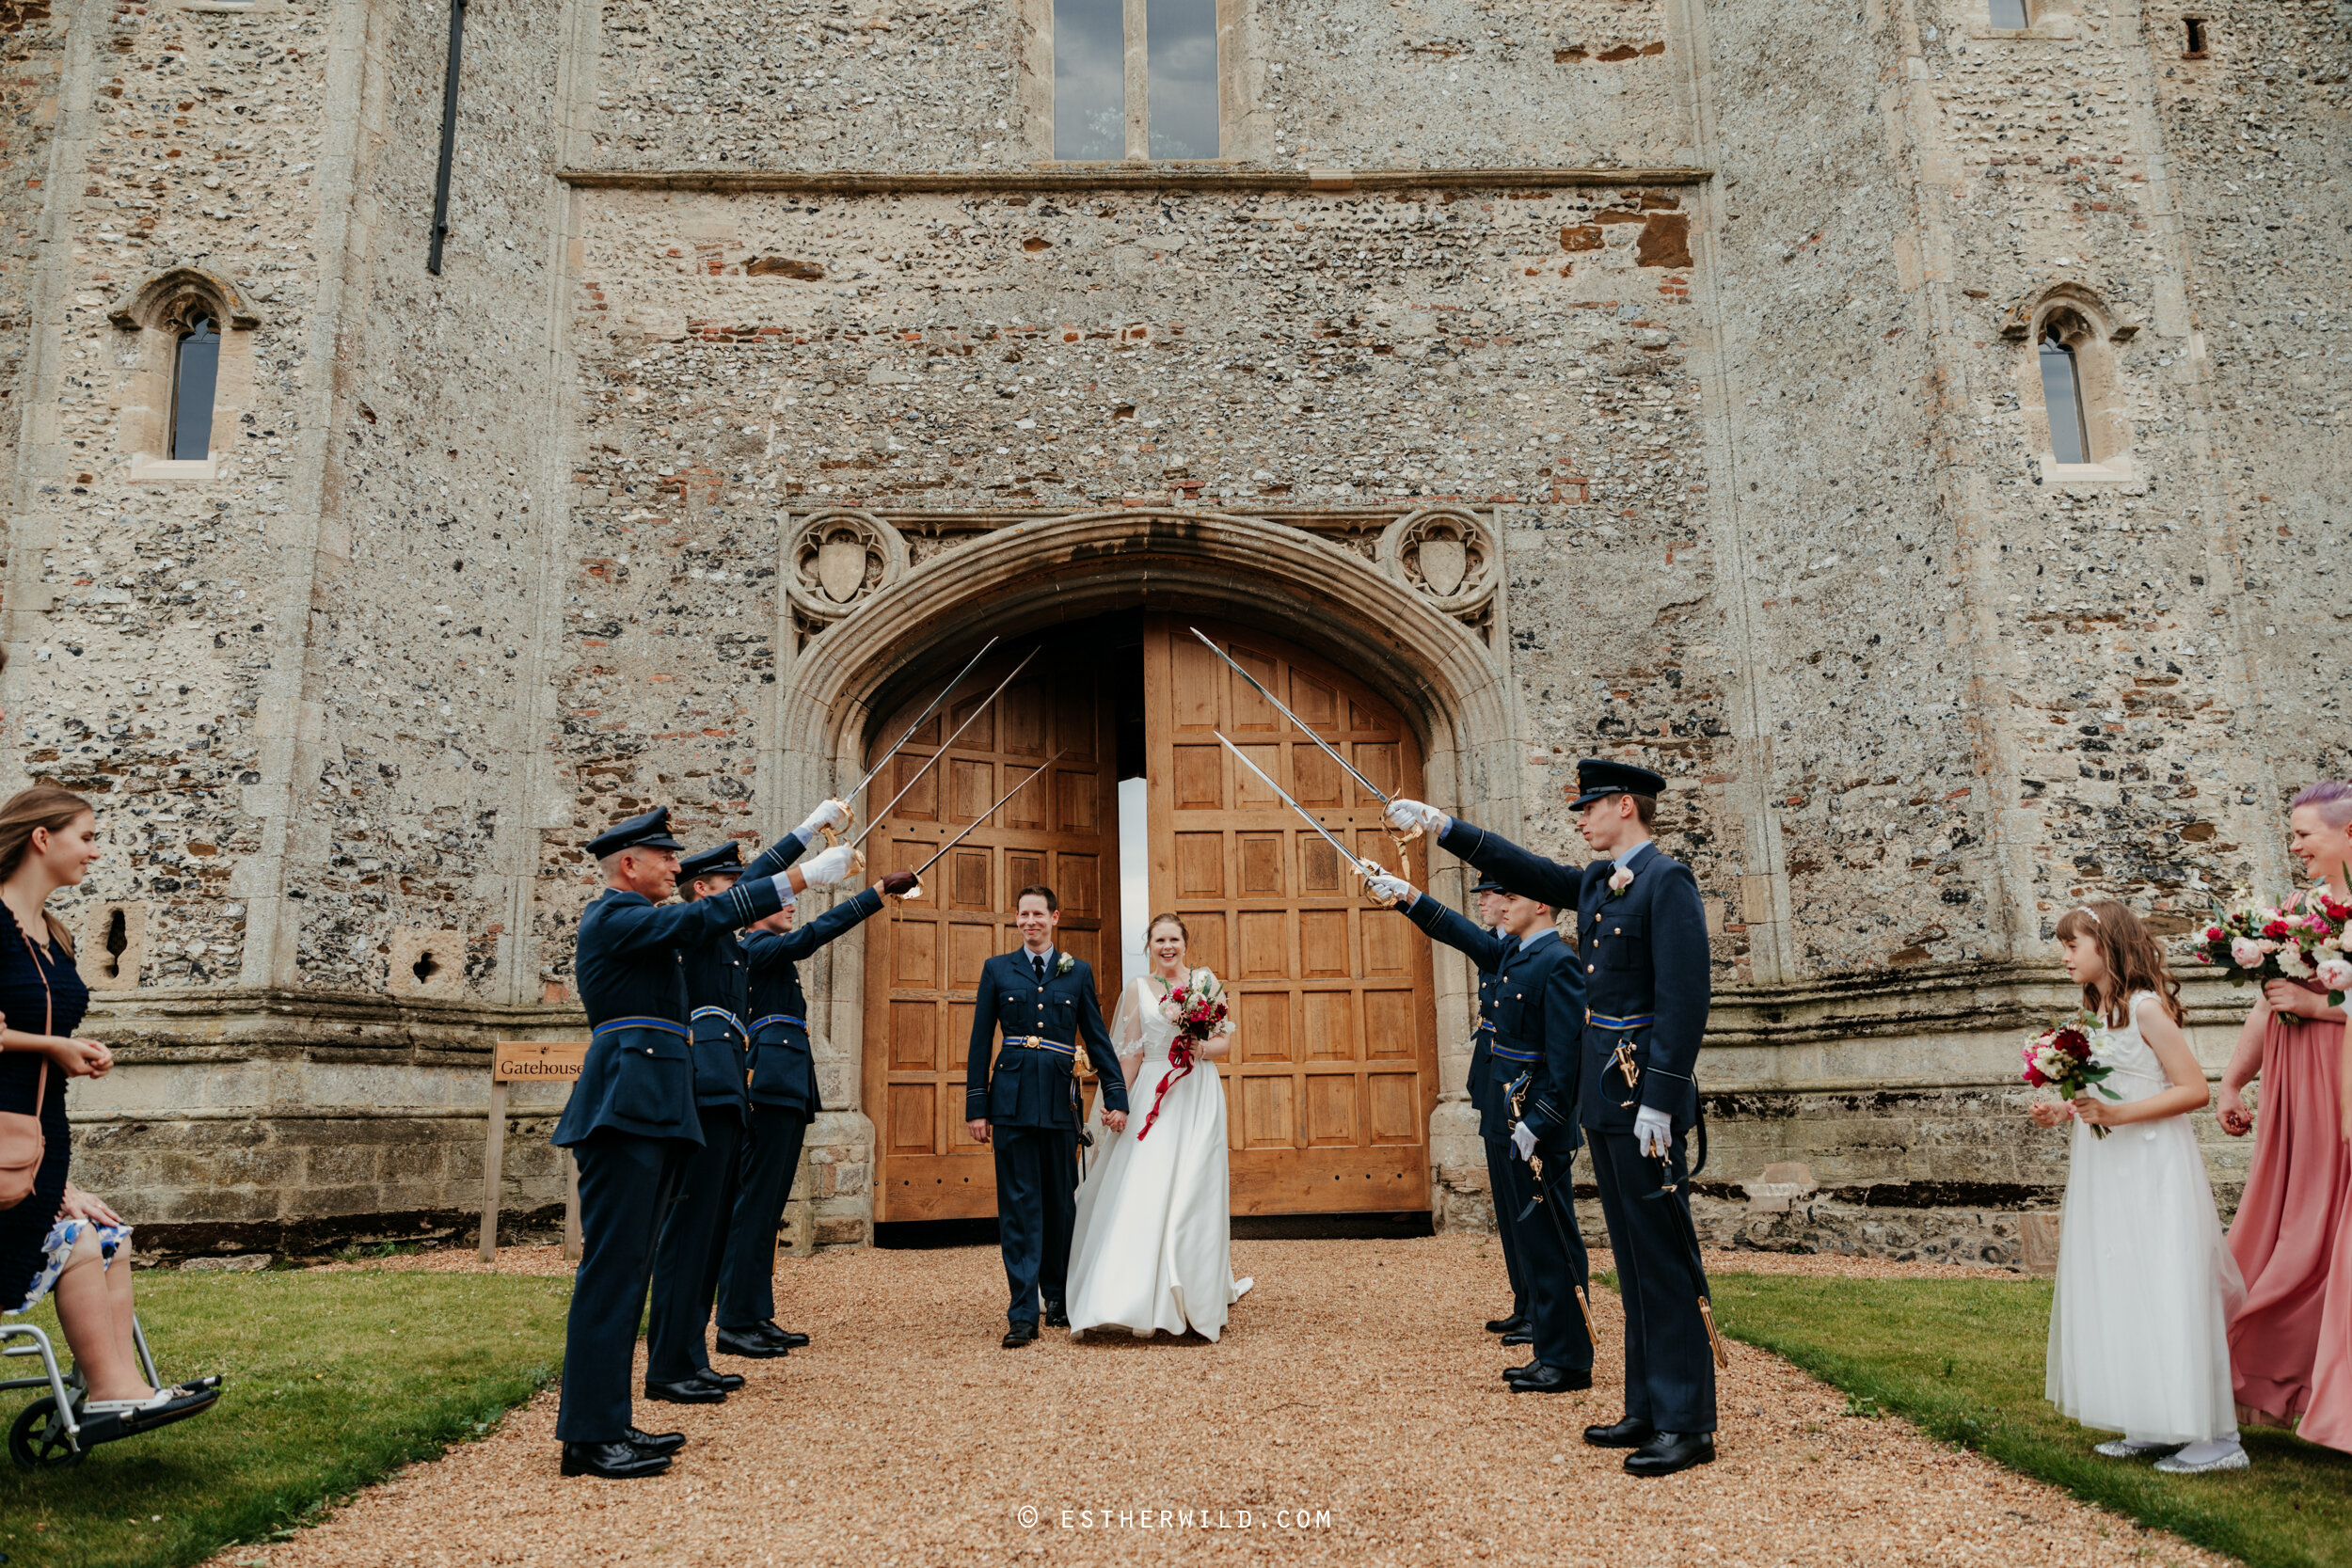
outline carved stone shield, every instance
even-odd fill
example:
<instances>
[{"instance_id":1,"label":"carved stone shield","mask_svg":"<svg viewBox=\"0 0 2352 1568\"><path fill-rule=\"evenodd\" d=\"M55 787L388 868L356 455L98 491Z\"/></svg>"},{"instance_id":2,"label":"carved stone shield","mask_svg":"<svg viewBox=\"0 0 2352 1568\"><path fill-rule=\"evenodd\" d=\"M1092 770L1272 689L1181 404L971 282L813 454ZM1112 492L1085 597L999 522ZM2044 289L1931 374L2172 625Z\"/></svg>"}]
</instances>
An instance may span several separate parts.
<instances>
[{"instance_id":1,"label":"carved stone shield","mask_svg":"<svg viewBox=\"0 0 2352 1568\"><path fill-rule=\"evenodd\" d=\"M828 597L837 604L847 604L854 597L863 584L866 573L867 551L865 542L852 536L836 535L824 541L818 548L815 559L817 578Z\"/></svg>"},{"instance_id":2,"label":"carved stone shield","mask_svg":"<svg viewBox=\"0 0 2352 1568\"><path fill-rule=\"evenodd\" d=\"M1464 543L1457 539L1425 538L1418 546L1418 562L1421 574L1429 590L1441 598L1449 597L1460 589L1467 574L1468 557Z\"/></svg>"}]
</instances>

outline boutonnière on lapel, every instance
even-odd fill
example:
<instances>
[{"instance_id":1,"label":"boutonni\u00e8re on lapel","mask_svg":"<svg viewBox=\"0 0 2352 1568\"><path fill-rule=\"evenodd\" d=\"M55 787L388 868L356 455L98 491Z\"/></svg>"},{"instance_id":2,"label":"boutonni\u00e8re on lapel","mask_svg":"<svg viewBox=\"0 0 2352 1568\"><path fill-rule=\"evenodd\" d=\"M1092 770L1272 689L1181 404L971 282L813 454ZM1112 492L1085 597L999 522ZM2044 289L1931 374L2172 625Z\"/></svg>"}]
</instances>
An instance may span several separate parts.
<instances>
[{"instance_id":1,"label":"boutonni\u00e8re on lapel","mask_svg":"<svg viewBox=\"0 0 2352 1568\"><path fill-rule=\"evenodd\" d=\"M1608 880L1608 896L1613 898L1623 895L1635 879L1635 873L1629 866L1619 865L1612 874Z\"/></svg>"},{"instance_id":2,"label":"boutonni\u00e8re on lapel","mask_svg":"<svg viewBox=\"0 0 2352 1568\"><path fill-rule=\"evenodd\" d=\"M1058 956L1055 970L1057 976L1068 975L1074 967L1074 958L1070 955L1065 953Z\"/></svg>"}]
</instances>

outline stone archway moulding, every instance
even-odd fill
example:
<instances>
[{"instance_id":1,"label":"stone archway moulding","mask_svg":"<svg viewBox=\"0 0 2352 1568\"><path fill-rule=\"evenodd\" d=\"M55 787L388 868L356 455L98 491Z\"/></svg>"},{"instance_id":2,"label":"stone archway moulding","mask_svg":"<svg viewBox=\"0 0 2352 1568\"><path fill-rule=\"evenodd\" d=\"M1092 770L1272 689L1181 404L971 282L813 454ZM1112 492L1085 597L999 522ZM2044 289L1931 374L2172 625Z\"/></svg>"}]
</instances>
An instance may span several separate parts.
<instances>
[{"instance_id":1,"label":"stone archway moulding","mask_svg":"<svg viewBox=\"0 0 2352 1568\"><path fill-rule=\"evenodd\" d=\"M1121 610L1189 610L1269 627L1337 657L1395 704L1422 738L1429 795L1508 833L1519 827L1523 773L1518 706L1502 661L1508 645L1496 530L1470 509L1402 507L1381 516L1311 518L1307 528L1228 514L1124 508L1016 519L970 514L895 516L839 509L796 516L779 540L781 574L792 586L778 608L780 689L764 775L776 783L775 808L847 785L863 773L873 718L903 692L910 669L927 680L946 657L967 651L992 631L1009 636ZM860 1101L866 1037L862 946L834 948L818 1011L819 1069L829 1107L811 1140L843 1169L870 1172L875 1131ZM1433 1211L1442 1192L1484 1166L1475 1114L1458 1089L1446 1089L1428 1127ZM822 590L813 552L833 542L840 558L852 534L872 544L866 581L853 583L849 560L836 559L831 579L850 598L803 607L812 584ZM1467 1031L1469 975L1460 964L1440 962L1437 975L1441 1040L1460 1040ZM1441 1047L1441 1083L1460 1084L1467 1053ZM1462 894L1457 863L1434 867L1442 897ZM871 1218L871 1188L834 1200ZM869 531L874 526L908 535L902 555Z\"/></svg>"}]
</instances>

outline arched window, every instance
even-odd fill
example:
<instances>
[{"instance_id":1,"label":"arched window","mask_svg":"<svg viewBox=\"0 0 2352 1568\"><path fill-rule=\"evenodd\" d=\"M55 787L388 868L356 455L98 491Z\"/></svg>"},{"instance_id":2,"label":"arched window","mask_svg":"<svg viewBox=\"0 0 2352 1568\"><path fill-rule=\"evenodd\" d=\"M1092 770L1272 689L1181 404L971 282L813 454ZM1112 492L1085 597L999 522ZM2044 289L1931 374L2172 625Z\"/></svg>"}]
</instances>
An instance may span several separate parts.
<instances>
[{"instance_id":1,"label":"arched window","mask_svg":"<svg viewBox=\"0 0 2352 1568\"><path fill-rule=\"evenodd\" d=\"M2044 325L2038 357L2054 457L2060 464L2080 465L2092 462L2084 414L2083 380L2076 355L2066 340L2070 324L2080 333L2080 324L2062 314L2054 314Z\"/></svg>"},{"instance_id":2,"label":"arched window","mask_svg":"<svg viewBox=\"0 0 2352 1568\"><path fill-rule=\"evenodd\" d=\"M210 313L199 304L183 320L176 340L173 372L173 393L169 423L170 455L173 461L204 461L210 456L221 341Z\"/></svg>"}]
</instances>

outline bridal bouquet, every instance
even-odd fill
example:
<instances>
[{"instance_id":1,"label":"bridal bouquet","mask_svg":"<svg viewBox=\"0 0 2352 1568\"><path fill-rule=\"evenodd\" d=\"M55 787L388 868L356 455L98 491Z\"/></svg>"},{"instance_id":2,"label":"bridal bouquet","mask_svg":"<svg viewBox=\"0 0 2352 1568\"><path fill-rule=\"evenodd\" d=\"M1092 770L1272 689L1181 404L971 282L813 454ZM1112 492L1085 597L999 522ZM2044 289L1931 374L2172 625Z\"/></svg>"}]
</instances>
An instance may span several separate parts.
<instances>
[{"instance_id":1,"label":"bridal bouquet","mask_svg":"<svg viewBox=\"0 0 2352 1568\"><path fill-rule=\"evenodd\" d=\"M2095 1086L2106 1098L2121 1101L2122 1096L2105 1087L2103 1082L2113 1069L2096 1062L2096 1050L2104 1027L2090 1015L2083 1012L2071 1021L2040 1033L2023 1048L2024 1081L2036 1087L2053 1087L2067 1101ZM2094 1124L2091 1131L2103 1139L2109 1130Z\"/></svg>"},{"instance_id":2,"label":"bridal bouquet","mask_svg":"<svg viewBox=\"0 0 2352 1568\"><path fill-rule=\"evenodd\" d=\"M1195 971L1185 985L1172 986L1159 1006L1163 1018L1177 1028L1169 1048L1170 1067L1156 1087L1153 1104L1136 1135L1139 1142L1155 1123L1162 1102L1171 1086L1189 1073L1195 1064L1195 1048L1224 1029L1229 1016L1222 987L1204 971Z\"/></svg>"},{"instance_id":3,"label":"bridal bouquet","mask_svg":"<svg viewBox=\"0 0 2352 1568\"><path fill-rule=\"evenodd\" d=\"M2280 977L2327 990L2329 1006L2338 1006L2352 988L2352 956L2347 956L2347 923L2352 921L2352 905L2320 893L2301 908L2280 908L2249 903L2233 911L2217 907L2215 918L2201 930L2192 949L2200 962L2225 968L2233 986Z\"/></svg>"}]
</instances>

